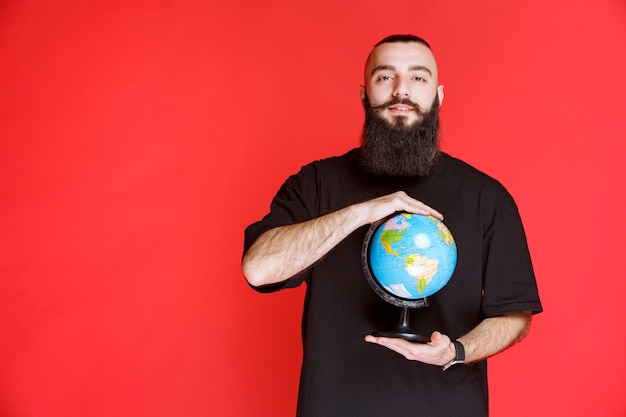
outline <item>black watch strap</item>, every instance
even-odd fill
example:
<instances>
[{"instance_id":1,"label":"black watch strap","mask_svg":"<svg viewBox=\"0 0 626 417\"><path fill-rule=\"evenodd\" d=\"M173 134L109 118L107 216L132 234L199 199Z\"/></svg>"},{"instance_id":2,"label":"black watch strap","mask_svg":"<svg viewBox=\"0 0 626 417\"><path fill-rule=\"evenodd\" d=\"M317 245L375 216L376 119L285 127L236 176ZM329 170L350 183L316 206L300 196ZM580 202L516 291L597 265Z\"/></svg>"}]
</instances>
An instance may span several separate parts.
<instances>
[{"instance_id":1,"label":"black watch strap","mask_svg":"<svg viewBox=\"0 0 626 417\"><path fill-rule=\"evenodd\" d=\"M455 358L451 361L442 367L444 371L455 365L462 364L466 363L465 362L465 351L464 347L460 341L456 340L452 341L455 347Z\"/></svg>"}]
</instances>

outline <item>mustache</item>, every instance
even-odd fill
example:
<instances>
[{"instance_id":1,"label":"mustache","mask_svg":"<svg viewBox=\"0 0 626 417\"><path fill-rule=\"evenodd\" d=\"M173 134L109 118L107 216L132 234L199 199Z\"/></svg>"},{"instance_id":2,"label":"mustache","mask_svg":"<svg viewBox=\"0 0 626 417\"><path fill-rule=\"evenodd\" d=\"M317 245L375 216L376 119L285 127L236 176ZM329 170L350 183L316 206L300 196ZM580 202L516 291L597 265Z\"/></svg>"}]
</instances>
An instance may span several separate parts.
<instances>
[{"instance_id":1,"label":"mustache","mask_svg":"<svg viewBox=\"0 0 626 417\"><path fill-rule=\"evenodd\" d=\"M370 104L370 108L375 111L378 112L382 111L391 106L398 104L403 104L411 106L418 114L423 115L426 113L421 107L420 105L408 99L404 98L395 97L395 98L382 104L374 106Z\"/></svg>"}]
</instances>

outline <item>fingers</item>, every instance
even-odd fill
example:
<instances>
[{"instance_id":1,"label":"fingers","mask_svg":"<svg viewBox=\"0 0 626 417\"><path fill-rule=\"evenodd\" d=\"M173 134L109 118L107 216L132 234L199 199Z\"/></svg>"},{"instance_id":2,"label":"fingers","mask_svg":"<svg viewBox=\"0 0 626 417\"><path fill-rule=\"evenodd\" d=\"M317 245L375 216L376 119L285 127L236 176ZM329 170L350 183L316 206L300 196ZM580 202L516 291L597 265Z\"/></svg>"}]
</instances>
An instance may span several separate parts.
<instances>
[{"instance_id":1,"label":"fingers","mask_svg":"<svg viewBox=\"0 0 626 417\"><path fill-rule=\"evenodd\" d=\"M433 208L422 202L408 195L403 191L399 191L389 196L391 202L394 206L392 211L405 211L411 213L423 215L429 215L439 219L439 220L443 220L443 215Z\"/></svg>"},{"instance_id":2,"label":"fingers","mask_svg":"<svg viewBox=\"0 0 626 417\"><path fill-rule=\"evenodd\" d=\"M380 197L365 203L367 208L368 223L376 221L396 212L405 212L428 216L432 216L440 220L444 218L442 214L433 208L401 191Z\"/></svg>"},{"instance_id":3,"label":"fingers","mask_svg":"<svg viewBox=\"0 0 626 417\"><path fill-rule=\"evenodd\" d=\"M403 356L409 360L413 360L434 365L442 365L448 361L446 354L450 341L449 337L438 332L433 332L431 336L431 341L427 343L415 343L399 338L376 337L369 335L365 336L365 341L383 346Z\"/></svg>"},{"instance_id":4,"label":"fingers","mask_svg":"<svg viewBox=\"0 0 626 417\"><path fill-rule=\"evenodd\" d=\"M412 343L400 338L396 338L376 337L369 335L365 337L365 341L383 346L403 356L407 359L412 360L419 360L414 357L412 349Z\"/></svg>"},{"instance_id":5,"label":"fingers","mask_svg":"<svg viewBox=\"0 0 626 417\"><path fill-rule=\"evenodd\" d=\"M399 192L405 197L402 201L406 204L401 210L416 214L425 215L429 215L434 217L440 220L443 220L443 215L438 211L422 202L407 195L403 192Z\"/></svg>"},{"instance_id":6,"label":"fingers","mask_svg":"<svg viewBox=\"0 0 626 417\"><path fill-rule=\"evenodd\" d=\"M442 340L443 336L440 332L436 331L432 333L431 338L431 343L436 344Z\"/></svg>"}]
</instances>

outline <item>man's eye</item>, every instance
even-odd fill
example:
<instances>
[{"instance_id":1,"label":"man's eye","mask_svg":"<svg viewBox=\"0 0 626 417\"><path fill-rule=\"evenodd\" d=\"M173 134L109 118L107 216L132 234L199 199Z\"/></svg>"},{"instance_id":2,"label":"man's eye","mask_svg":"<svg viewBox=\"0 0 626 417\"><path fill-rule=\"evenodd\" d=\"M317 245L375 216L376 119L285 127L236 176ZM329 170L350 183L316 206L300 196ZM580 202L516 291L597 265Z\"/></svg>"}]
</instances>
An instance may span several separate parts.
<instances>
[{"instance_id":1,"label":"man's eye","mask_svg":"<svg viewBox=\"0 0 626 417\"><path fill-rule=\"evenodd\" d=\"M413 76L413 80L420 82L426 81L425 80L424 78L419 76L415 76L414 78Z\"/></svg>"},{"instance_id":2,"label":"man's eye","mask_svg":"<svg viewBox=\"0 0 626 417\"><path fill-rule=\"evenodd\" d=\"M379 81L387 81L392 79L392 77L388 75L384 75L379 77Z\"/></svg>"}]
</instances>

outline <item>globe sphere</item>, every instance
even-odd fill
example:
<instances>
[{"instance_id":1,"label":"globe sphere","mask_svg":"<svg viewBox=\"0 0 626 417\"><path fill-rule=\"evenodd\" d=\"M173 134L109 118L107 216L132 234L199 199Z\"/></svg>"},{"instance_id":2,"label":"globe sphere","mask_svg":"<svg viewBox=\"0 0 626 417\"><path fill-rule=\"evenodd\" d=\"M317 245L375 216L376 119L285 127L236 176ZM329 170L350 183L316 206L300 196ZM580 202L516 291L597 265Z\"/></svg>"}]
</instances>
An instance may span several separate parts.
<instances>
[{"instance_id":1,"label":"globe sphere","mask_svg":"<svg viewBox=\"0 0 626 417\"><path fill-rule=\"evenodd\" d=\"M377 294L390 303L404 307L414 307L426 304L426 298L441 290L450 280L456 267L457 257L456 243L450 231L443 222L433 217L402 212L395 214L372 225L369 230L364 241L362 258L365 276Z\"/></svg>"}]
</instances>

